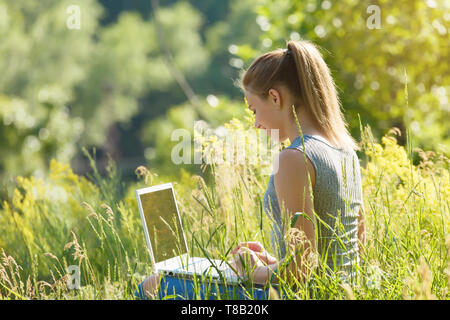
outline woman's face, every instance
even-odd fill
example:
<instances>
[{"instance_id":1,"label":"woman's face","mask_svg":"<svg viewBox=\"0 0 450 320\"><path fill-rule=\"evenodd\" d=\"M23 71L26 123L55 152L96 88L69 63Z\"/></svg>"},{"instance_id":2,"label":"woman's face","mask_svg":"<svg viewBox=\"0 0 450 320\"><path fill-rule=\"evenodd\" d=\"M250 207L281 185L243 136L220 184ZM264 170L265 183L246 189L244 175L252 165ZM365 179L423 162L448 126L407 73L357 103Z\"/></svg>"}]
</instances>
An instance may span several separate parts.
<instances>
[{"instance_id":1,"label":"woman's face","mask_svg":"<svg viewBox=\"0 0 450 320\"><path fill-rule=\"evenodd\" d=\"M245 90L245 97L247 101L249 108L255 115L255 128L262 129L269 135L271 130L275 129L282 130L283 122L283 114L280 108L277 108L277 104L276 102L279 97L276 97L277 93L275 89L275 95L274 97L273 92L269 92L269 95L267 99L262 98L257 95ZM281 132L278 133L281 135Z\"/></svg>"}]
</instances>

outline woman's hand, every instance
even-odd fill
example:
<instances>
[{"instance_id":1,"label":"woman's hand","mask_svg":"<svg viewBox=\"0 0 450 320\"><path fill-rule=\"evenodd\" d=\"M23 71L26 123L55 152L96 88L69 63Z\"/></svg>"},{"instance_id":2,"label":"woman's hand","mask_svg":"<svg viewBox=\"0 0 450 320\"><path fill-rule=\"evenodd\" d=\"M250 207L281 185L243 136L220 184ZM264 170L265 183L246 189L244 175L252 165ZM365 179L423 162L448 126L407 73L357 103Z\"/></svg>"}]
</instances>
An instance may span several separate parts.
<instances>
[{"instance_id":1,"label":"woman's hand","mask_svg":"<svg viewBox=\"0 0 450 320\"><path fill-rule=\"evenodd\" d=\"M277 263L277 259L269 254L265 249L260 242L255 241L253 242L243 242L241 243L235 248L231 251L231 254L235 254L242 248L247 248L253 252L264 264L268 265L275 264Z\"/></svg>"},{"instance_id":2,"label":"woman's hand","mask_svg":"<svg viewBox=\"0 0 450 320\"><path fill-rule=\"evenodd\" d=\"M237 271L239 276L243 276L244 278L251 279L254 283L263 284L268 283L273 270L277 265L277 260L267 252L259 242L245 242L242 243L231 251L234 256L231 264Z\"/></svg>"},{"instance_id":3,"label":"woman's hand","mask_svg":"<svg viewBox=\"0 0 450 320\"><path fill-rule=\"evenodd\" d=\"M252 273L258 268L264 266L262 262L256 254L255 252L246 247L242 247L234 250L234 256L231 262L231 264L236 270L239 276L250 279L252 279Z\"/></svg>"},{"instance_id":4,"label":"woman's hand","mask_svg":"<svg viewBox=\"0 0 450 320\"><path fill-rule=\"evenodd\" d=\"M161 278L161 274L153 274L151 275L145 279L142 287L146 296L150 298L156 296L157 292L158 291Z\"/></svg>"}]
</instances>

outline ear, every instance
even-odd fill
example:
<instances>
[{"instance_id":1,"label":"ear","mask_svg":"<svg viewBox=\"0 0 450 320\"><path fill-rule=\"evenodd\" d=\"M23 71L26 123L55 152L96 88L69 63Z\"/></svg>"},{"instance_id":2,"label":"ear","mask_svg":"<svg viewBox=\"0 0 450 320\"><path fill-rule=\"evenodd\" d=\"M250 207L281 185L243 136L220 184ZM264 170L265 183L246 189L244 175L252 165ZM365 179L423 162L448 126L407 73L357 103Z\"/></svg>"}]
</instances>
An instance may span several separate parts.
<instances>
[{"instance_id":1,"label":"ear","mask_svg":"<svg viewBox=\"0 0 450 320\"><path fill-rule=\"evenodd\" d=\"M273 88L272 88L268 90L269 98L279 109L281 106L281 95L279 91Z\"/></svg>"}]
</instances>

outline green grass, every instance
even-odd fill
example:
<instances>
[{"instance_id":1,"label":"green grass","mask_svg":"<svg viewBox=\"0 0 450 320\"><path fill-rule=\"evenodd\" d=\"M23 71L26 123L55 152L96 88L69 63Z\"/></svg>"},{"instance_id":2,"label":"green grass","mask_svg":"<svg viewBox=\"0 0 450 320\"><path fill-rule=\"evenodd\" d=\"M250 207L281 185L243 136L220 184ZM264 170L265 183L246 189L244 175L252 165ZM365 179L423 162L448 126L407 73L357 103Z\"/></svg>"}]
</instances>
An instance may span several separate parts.
<instances>
[{"instance_id":1,"label":"green grass","mask_svg":"<svg viewBox=\"0 0 450 320\"><path fill-rule=\"evenodd\" d=\"M134 194L136 188L172 181L142 167L137 172L140 178L129 186L123 186L113 164L109 168L107 176L103 177L96 171L94 159L89 155L94 173L87 178L75 175L69 166L52 160L49 175L44 179L18 177L14 194L2 203L0 209L0 299L134 299L134 291L138 283L152 272ZM294 285L281 281L280 288L289 299L448 299L450 238L447 231L450 225L449 209L450 189L449 160L443 156L416 150L423 160L417 165L412 165L413 150L409 142L407 150L396 143L395 130L390 132L377 144L371 136L369 127L361 130L362 151L361 155L367 236L367 245L361 248L360 280L355 284L344 284L335 272L319 261L319 268L309 273L308 280ZM192 177L184 170L174 186L190 250L193 255L213 258L230 259L229 251L240 241L258 240L270 251L270 222L262 211L262 199L269 177L261 175L263 164L230 165L225 163L207 166L209 175ZM68 268L71 264L80 267L81 289L71 290L67 286ZM243 124L234 119L228 126L242 130Z\"/></svg>"}]
</instances>

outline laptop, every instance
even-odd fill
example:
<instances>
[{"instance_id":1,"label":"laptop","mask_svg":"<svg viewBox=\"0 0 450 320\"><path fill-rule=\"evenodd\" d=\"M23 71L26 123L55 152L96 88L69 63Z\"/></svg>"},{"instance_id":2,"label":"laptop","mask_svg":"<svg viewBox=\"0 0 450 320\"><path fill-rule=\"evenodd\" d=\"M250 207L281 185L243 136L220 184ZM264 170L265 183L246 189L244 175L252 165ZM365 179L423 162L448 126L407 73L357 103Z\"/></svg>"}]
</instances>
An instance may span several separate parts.
<instances>
[{"instance_id":1,"label":"laptop","mask_svg":"<svg viewBox=\"0 0 450 320\"><path fill-rule=\"evenodd\" d=\"M149 249L152 264L154 267L155 271L163 275L185 278L192 278L195 276L206 276L218 282L234 285L235 284L241 284L242 280L225 261L198 257L191 257L189 254L187 243L178 208L172 183L166 183L136 190L135 192L142 222L147 245Z\"/></svg>"}]
</instances>

